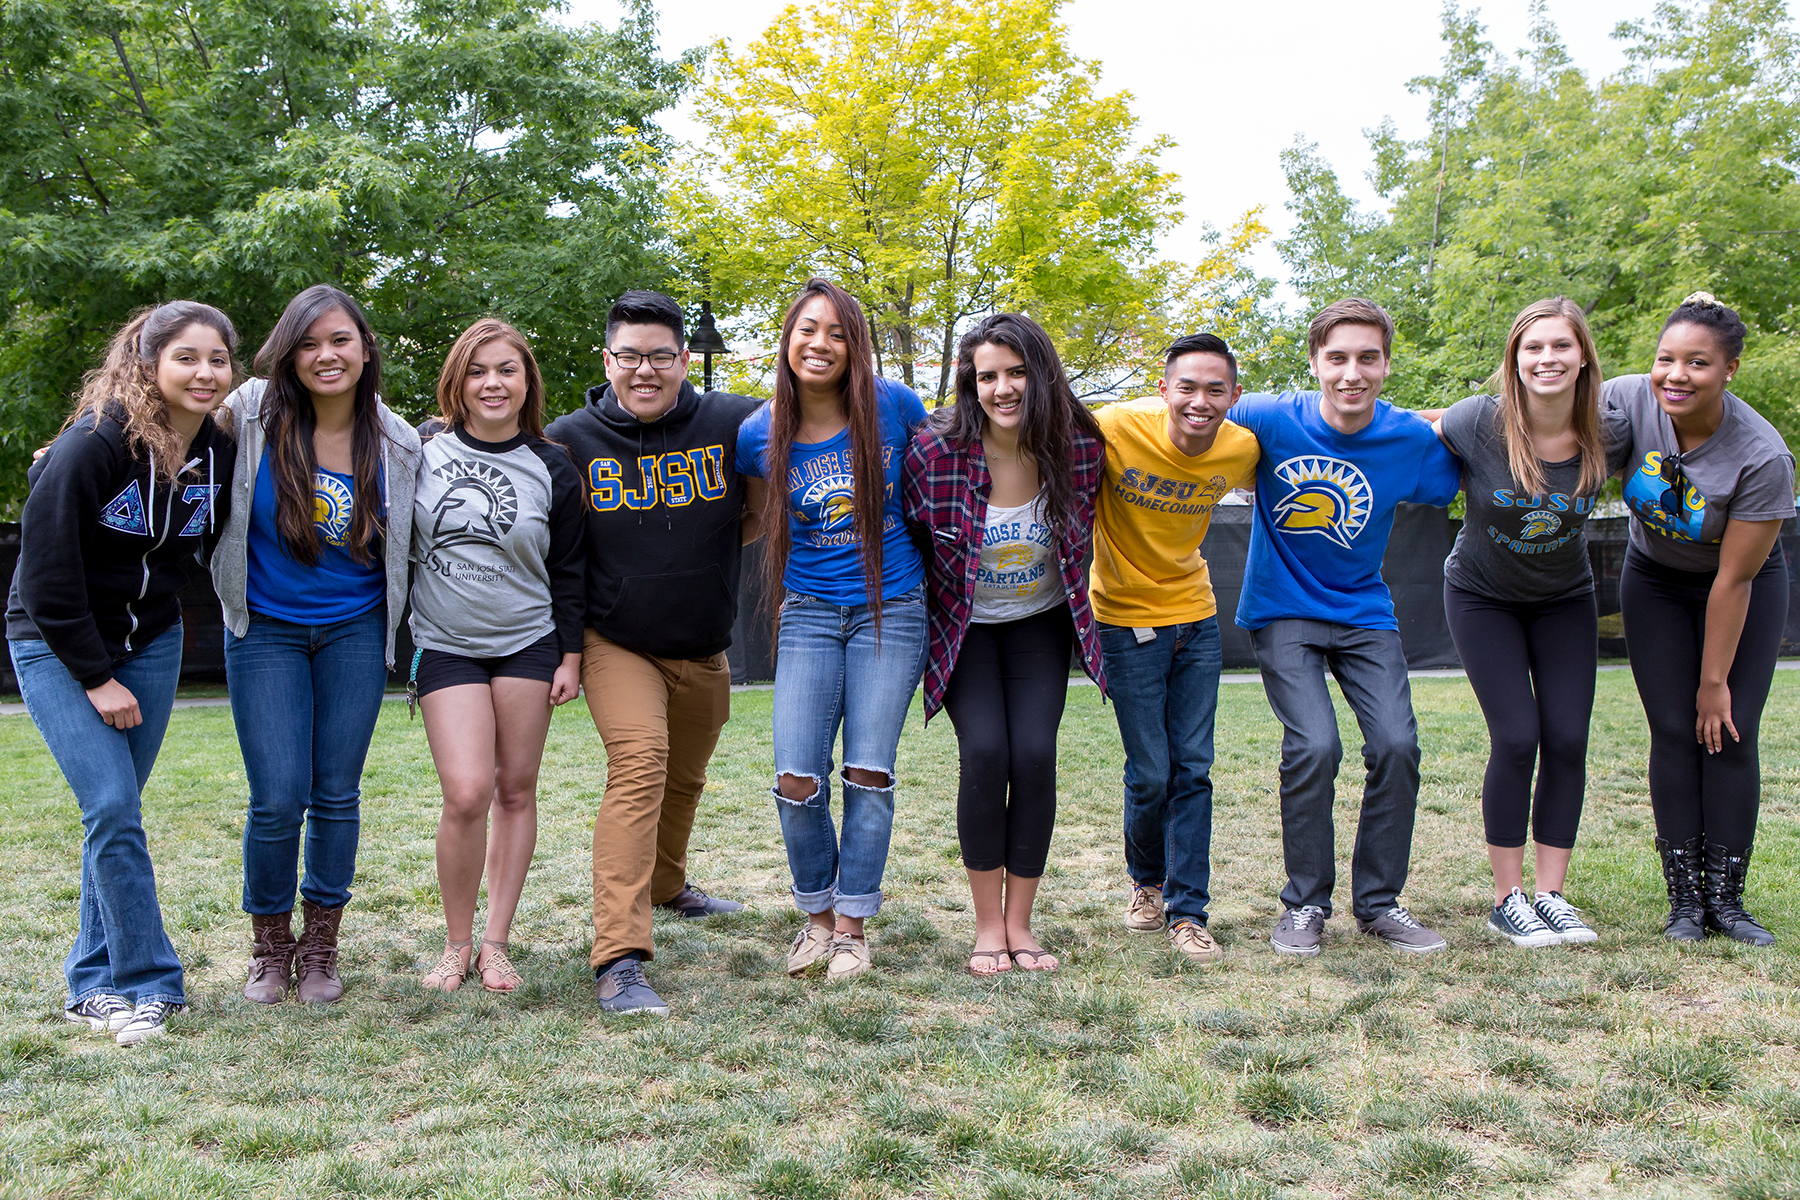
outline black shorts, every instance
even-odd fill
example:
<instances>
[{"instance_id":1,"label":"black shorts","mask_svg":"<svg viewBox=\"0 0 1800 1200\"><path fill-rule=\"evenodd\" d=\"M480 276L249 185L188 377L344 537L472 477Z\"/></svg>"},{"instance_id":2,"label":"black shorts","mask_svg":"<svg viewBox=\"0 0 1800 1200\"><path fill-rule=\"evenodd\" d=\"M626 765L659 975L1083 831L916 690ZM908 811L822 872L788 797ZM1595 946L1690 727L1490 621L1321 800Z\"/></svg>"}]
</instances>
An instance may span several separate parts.
<instances>
[{"instance_id":1,"label":"black shorts","mask_svg":"<svg viewBox=\"0 0 1800 1200\"><path fill-rule=\"evenodd\" d=\"M551 683L562 658L557 633L553 631L537 641L510 655L478 659L430 649L420 650L414 674L416 695L421 696L443 688L466 684L488 684L496 677L521 678Z\"/></svg>"}]
</instances>

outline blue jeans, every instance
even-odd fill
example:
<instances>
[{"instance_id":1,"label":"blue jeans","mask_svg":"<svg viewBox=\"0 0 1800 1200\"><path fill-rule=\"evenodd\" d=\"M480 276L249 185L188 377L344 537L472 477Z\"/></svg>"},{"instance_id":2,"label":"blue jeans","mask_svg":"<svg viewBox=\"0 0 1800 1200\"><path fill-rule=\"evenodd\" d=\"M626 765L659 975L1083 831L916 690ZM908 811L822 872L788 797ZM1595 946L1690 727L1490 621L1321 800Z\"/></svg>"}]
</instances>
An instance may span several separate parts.
<instances>
[{"instance_id":1,"label":"blue jeans","mask_svg":"<svg viewBox=\"0 0 1800 1200\"><path fill-rule=\"evenodd\" d=\"M1251 633L1268 701L1284 728L1280 773L1280 810L1287 883L1279 897L1288 909L1314 905L1330 916L1336 875L1333 814L1335 782L1342 756L1337 716L1323 673L1329 668L1356 717L1364 740L1365 790L1352 857L1352 904L1355 917L1369 921L1397 905L1409 868L1419 777L1420 756L1405 657L1398 633L1313 620L1281 619Z\"/></svg>"},{"instance_id":2,"label":"blue jeans","mask_svg":"<svg viewBox=\"0 0 1800 1200\"><path fill-rule=\"evenodd\" d=\"M791 802L774 789L798 908L809 914L833 910L847 917L866 918L878 912L894 811L894 771L899 738L923 669L927 622L922 586L883 604L879 639L868 605L839 606L789 591L780 611L772 724L776 774L810 778L817 786L809 799ZM834 829L830 811L830 776L839 726L843 729L843 769L862 769L886 775L888 787L865 787L843 778L842 837Z\"/></svg>"},{"instance_id":3,"label":"blue jeans","mask_svg":"<svg viewBox=\"0 0 1800 1200\"><path fill-rule=\"evenodd\" d=\"M179 623L113 665L114 678L136 697L143 722L125 731L104 723L83 689L43 640L12 640L10 650L23 701L75 796L83 817L78 935L64 965L70 1007L98 993L116 993L135 1003L157 1000L186 1003L182 967L163 925L141 814L141 795L166 731L180 671L184 631Z\"/></svg>"},{"instance_id":4,"label":"blue jeans","mask_svg":"<svg viewBox=\"0 0 1800 1200\"><path fill-rule=\"evenodd\" d=\"M232 711L251 792L243 842L245 911L258 916L288 912L294 907L301 831L305 826L305 875L298 888L303 898L323 908L341 908L349 900L360 827L360 779L387 681L385 605L331 626L304 626L253 613L244 638L225 632L225 656Z\"/></svg>"},{"instance_id":5,"label":"blue jeans","mask_svg":"<svg viewBox=\"0 0 1800 1200\"><path fill-rule=\"evenodd\" d=\"M1222 650L1216 617L1156 628L1154 638L1140 643L1131 628L1098 623L1108 686L1125 751L1123 820L1126 866L1135 884L1162 888L1169 920L1190 919L1205 925L1209 898L1213 790L1210 778Z\"/></svg>"}]
</instances>

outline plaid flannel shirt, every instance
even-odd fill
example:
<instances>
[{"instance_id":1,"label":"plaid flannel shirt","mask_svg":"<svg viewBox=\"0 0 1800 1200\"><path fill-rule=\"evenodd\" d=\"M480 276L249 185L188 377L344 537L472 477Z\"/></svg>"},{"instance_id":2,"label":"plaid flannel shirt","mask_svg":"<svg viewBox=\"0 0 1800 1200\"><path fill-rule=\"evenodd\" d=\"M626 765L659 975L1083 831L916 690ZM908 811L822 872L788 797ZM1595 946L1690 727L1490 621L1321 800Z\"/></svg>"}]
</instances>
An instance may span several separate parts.
<instances>
[{"instance_id":1,"label":"plaid flannel shirt","mask_svg":"<svg viewBox=\"0 0 1800 1200\"><path fill-rule=\"evenodd\" d=\"M926 559L929 624L929 648L924 677L926 721L939 710L972 616L976 577L991 481L979 440L967 447L956 446L928 426L919 431L905 454L902 476L902 504L905 518ZM1070 527L1062 533L1056 552L1084 669L1105 694L1105 679L1098 636L1088 596L1086 562L1091 543L1096 498L1102 479L1104 446L1100 440L1077 434L1068 466L1079 504Z\"/></svg>"}]
</instances>

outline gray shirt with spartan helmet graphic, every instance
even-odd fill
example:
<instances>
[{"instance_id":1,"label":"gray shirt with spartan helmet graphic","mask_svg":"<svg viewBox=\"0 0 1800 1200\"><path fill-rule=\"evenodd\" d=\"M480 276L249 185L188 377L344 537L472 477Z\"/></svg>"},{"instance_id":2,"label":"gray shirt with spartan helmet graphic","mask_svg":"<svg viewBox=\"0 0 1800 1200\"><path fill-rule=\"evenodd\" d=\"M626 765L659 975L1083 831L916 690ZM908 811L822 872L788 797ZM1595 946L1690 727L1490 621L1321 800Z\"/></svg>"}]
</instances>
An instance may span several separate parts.
<instances>
[{"instance_id":1,"label":"gray shirt with spartan helmet graphic","mask_svg":"<svg viewBox=\"0 0 1800 1200\"><path fill-rule=\"evenodd\" d=\"M1582 530L1599 492L1580 493L1580 457L1553 463L1540 461L1545 486L1536 493L1525 488L1512 475L1496 397L1476 394L1453 405L1442 416L1438 425L1444 442L1463 462L1466 517L1445 565L1445 578L1453 587L1504 603L1539 603L1567 599L1594 588Z\"/></svg>"},{"instance_id":2,"label":"gray shirt with spartan helmet graphic","mask_svg":"<svg viewBox=\"0 0 1800 1200\"><path fill-rule=\"evenodd\" d=\"M568 453L561 445L523 435L498 443L480 441L460 428L445 430L434 420L421 427L424 444L413 511L411 629L415 646L477 659L510 656L555 631L563 654L581 651L585 587L583 484Z\"/></svg>"}]
</instances>

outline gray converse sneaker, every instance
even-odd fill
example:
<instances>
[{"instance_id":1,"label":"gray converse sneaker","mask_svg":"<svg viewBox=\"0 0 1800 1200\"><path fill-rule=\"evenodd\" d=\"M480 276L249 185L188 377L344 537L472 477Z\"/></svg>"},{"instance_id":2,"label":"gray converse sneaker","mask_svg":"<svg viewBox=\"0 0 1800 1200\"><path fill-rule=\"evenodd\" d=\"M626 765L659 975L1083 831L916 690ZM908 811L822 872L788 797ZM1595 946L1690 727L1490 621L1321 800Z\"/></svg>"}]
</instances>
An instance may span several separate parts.
<instances>
[{"instance_id":1,"label":"gray converse sneaker","mask_svg":"<svg viewBox=\"0 0 1800 1200\"><path fill-rule=\"evenodd\" d=\"M738 902L710 896L690 883L685 883L681 892L673 898L657 907L673 911L687 919L700 919L713 915L743 911L744 905Z\"/></svg>"},{"instance_id":2,"label":"gray converse sneaker","mask_svg":"<svg viewBox=\"0 0 1800 1200\"><path fill-rule=\"evenodd\" d=\"M1299 908L1289 909L1283 913L1270 939L1270 946L1278 952L1304 956L1315 956L1320 953L1323 925L1326 918L1321 906L1307 905Z\"/></svg>"},{"instance_id":3,"label":"gray converse sneaker","mask_svg":"<svg viewBox=\"0 0 1800 1200\"><path fill-rule=\"evenodd\" d=\"M1598 941L1598 934L1582 920L1577 909L1557 891L1538 892L1532 906L1543 923L1559 935L1561 942L1571 944Z\"/></svg>"},{"instance_id":4,"label":"gray converse sneaker","mask_svg":"<svg viewBox=\"0 0 1800 1200\"><path fill-rule=\"evenodd\" d=\"M1447 945L1445 939L1419 922L1403 907L1398 905L1370 920L1357 919L1358 931L1377 938L1402 951L1418 954L1428 953L1444 949Z\"/></svg>"},{"instance_id":5,"label":"gray converse sneaker","mask_svg":"<svg viewBox=\"0 0 1800 1200\"><path fill-rule=\"evenodd\" d=\"M667 1016L670 1010L666 1003L647 983L642 972L642 965L635 958L625 958L615 963L597 977L596 998L601 1010L612 1013Z\"/></svg>"},{"instance_id":6,"label":"gray converse sneaker","mask_svg":"<svg viewBox=\"0 0 1800 1200\"><path fill-rule=\"evenodd\" d=\"M185 1011L185 1005L170 1000L149 1000L139 1002L135 1007L128 1021L120 1028L115 1036L116 1043L122 1047L135 1046L151 1038L163 1036L168 1032L165 1028L167 1017Z\"/></svg>"},{"instance_id":7,"label":"gray converse sneaker","mask_svg":"<svg viewBox=\"0 0 1800 1200\"><path fill-rule=\"evenodd\" d=\"M1491 931L1508 939L1519 947L1538 948L1560 944L1563 940L1560 934L1545 922L1520 888L1514 888L1493 910L1486 925Z\"/></svg>"},{"instance_id":8,"label":"gray converse sneaker","mask_svg":"<svg viewBox=\"0 0 1800 1200\"><path fill-rule=\"evenodd\" d=\"M131 1019L134 1010L132 1004L123 997L114 993L97 993L64 1010L63 1015L65 1020L78 1024L85 1023L92 1032L118 1032Z\"/></svg>"}]
</instances>

